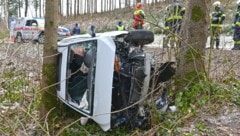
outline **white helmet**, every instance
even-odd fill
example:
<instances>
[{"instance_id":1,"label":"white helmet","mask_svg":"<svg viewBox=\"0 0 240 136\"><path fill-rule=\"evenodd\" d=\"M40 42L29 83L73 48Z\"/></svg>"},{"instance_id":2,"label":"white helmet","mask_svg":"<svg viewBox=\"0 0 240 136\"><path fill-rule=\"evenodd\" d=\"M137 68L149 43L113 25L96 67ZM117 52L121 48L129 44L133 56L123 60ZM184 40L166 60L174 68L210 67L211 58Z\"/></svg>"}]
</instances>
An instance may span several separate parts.
<instances>
[{"instance_id":1,"label":"white helmet","mask_svg":"<svg viewBox=\"0 0 240 136\"><path fill-rule=\"evenodd\" d=\"M220 1L215 1L213 4L214 7L220 7L221 3Z\"/></svg>"},{"instance_id":2,"label":"white helmet","mask_svg":"<svg viewBox=\"0 0 240 136\"><path fill-rule=\"evenodd\" d=\"M240 0L237 0L237 5L240 5Z\"/></svg>"}]
</instances>

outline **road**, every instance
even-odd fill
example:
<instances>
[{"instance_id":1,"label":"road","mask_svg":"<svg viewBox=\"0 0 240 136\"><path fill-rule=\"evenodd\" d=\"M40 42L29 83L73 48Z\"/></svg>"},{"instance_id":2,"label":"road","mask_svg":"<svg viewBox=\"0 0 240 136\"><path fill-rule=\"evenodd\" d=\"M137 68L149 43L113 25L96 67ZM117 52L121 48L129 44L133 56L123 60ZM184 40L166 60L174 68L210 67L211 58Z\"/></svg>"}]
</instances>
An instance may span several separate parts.
<instances>
[{"instance_id":1,"label":"road","mask_svg":"<svg viewBox=\"0 0 240 136\"><path fill-rule=\"evenodd\" d=\"M220 49L227 50L231 50L233 47L233 43L232 36L230 36L222 35L220 38ZM155 39L154 42L148 45L145 46L150 47L162 47L162 42L163 42L162 38L163 40L163 35L155 35ZM206 43L206 48L209 48L210 46L210 37L208 37L207 44Z\"/></svg>"}]
</instances>

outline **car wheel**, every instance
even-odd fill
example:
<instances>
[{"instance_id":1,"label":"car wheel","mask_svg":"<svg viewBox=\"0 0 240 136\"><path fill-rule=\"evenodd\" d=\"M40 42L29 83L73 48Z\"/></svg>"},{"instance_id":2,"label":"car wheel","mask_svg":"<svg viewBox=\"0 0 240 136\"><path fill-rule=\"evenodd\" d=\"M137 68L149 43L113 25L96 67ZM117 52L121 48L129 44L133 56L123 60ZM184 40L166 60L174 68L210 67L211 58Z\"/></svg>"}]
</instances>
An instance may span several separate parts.
<instances>
[{"instance_id":1,"label":"car wheel","mask_svg":"<svg viewBox=\"0 0 240 136\"><path fill-rule=\"evenodd\" d=\"M18 32L15 40L17 43L21 43L22 41L22 35L19 33Z\"/></svg>"},{"instance_id":2,"label":"car wheel","mask_svg":"<svg viewBox=\"0 0 240 136\"><path fill-rule=\"evenodd\" d=\"M38 42L36 40L32 40L32 44L36 44Z\"/></svg>"},{"instance_id":3,"label":"car wheel","mask_svg":"<svg viewBox=\"0 0 240 136\"><path fill-rule=\"evenodd\" d=\"M44 34L40 34L38 38L38 42L41 44L45 43L44 42Z\"/></svg>"},{"instance_id":4,"label":"car wheel","mask_svg":"<svg viewBox=\"0 0 240 136\"><path fill-rule=\"evenodd\" d=\"M153 42L154 40L154 36L153 32L152 32L148 30L144 30L138 29L140 30L135 30L129 31L129 33L127 37L124 39L128 42L132 43L136 46L148 44Z\"/></svg>"}]
</instances>

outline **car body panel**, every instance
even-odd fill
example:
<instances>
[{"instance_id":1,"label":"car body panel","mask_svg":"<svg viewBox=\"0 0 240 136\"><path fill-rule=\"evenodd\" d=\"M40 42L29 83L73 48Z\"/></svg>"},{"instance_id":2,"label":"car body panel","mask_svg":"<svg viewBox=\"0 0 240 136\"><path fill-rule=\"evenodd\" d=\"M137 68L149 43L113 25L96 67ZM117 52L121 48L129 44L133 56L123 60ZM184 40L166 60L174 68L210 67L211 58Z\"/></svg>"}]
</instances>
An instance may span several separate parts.
<instances>
[{"instance_id":1,"label":"car body panel","mask_svg":"<svg viewBox=\"0 0 240 136\"><path fill-rule=\"evenodd\" d=\"M78 37L78 40L68 40L68 42L65 40L58 42L58 52L62 54L61 61L62 65L60 70L61 74L61 77L59 77L60 84L60 88L58 89L57 94L61 101L62 101L66 104L82 114L87 117L92 119L105 131L109 130L111 127L111 112L112 90L113 76L114 64L115 52L116 48L114 42L112 38L108 36L97 37L93 38L88 38L84 37L87 35L84 35L82 39ZM95 69L95 77L93 82L91 82L93 86L94 90L93 91L93 98L92 109L89 111L83 109L79 109L76 104L72 103L68 98L67 96L68 92L67 87L67 82L66 78L67 74L67 65L63 64L68 64L67 60L69 51L69 46L74 43L81 43L86 41L90 41L92 40L97 40L97 49ZM92 102L87 101L90 103Z\"/></svg>"}]
</instances>

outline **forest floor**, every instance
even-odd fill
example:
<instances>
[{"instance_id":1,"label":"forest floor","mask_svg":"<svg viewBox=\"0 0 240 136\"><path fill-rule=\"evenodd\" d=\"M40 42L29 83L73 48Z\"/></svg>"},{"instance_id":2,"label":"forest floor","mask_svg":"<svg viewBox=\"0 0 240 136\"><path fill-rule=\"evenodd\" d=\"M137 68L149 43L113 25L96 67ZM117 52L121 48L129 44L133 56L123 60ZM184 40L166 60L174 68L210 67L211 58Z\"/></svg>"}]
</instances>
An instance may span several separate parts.
<instances>
[{"instance_id":1,"label":"forest floor","mask_svg":"<svg viewBox=\"0 0 240 136\"><path fill-rule=\"evenodd\" d=\"M232 103L228 103L223 107L217 107L213 113L208 110L209 107L203 108L206 110L197 111L197 115L192 118L188 119L185 123L182 128L179 128L180 135L183 134L208 135L224 136L228 135L231 136L235 136L240 135L240 106ZM2 61L7 58L8 62L14 65L9 64L5 67L2 67L5 65L1 65L1 72L5 68L10 66L15 69L22 69L26 72L22 75L26 75L33 83L32 84L38 85L41 78L41 70L43 46L44 45L36 44L33 45L29 43L23 44L0 44L0 59L2 63L7 61ZM240 81L240 65L239 61L240 55L240 51L222 50L213 50L213 53L211 65L212 77L214 80L223 81L227 74L234 73ZM152 48L148 47L144 49L153 55L157 61L164 62L169 60L169 52L162 48ZM210 53L208 49L206 54ZM174 61L174 54L172 60L170 61ZM2 107L0 106L1 111Z\"/></svg>"}]
</instances>

